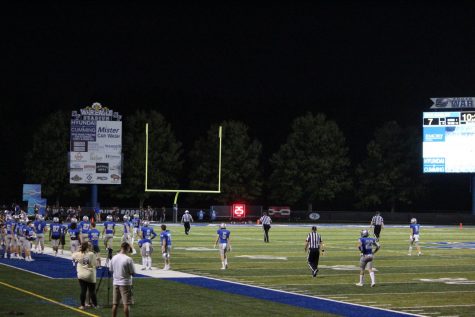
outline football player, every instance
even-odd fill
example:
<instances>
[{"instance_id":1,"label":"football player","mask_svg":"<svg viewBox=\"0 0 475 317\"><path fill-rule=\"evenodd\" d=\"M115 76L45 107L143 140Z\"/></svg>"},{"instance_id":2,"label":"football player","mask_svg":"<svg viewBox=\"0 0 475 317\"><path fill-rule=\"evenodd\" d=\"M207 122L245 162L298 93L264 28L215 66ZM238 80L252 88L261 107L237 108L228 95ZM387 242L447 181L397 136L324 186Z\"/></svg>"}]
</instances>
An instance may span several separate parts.
<instances>
[{"instance_id":1,"label":"football player","mask_svg":"<svg viewBox=\"0 0 475 317\"><path fill-rule=\"evenodd\" d=\"M138 239L140 234L141 226L141 221L139 217L139 214L135 214L133 217L133 219L131 221L133 229L132 233L131 244L133 250L132 254L135 254L136 252L134 248L133 247L134 242L136 238Z\"/></svg>"},{"instance_id":2,"label":"football player","mask_svg":"<svg viewBox=\"0 0 475 317\"><path fill-rule=\"evenodd\" d=\"M412 217L410 225L410 242L408 255L411 256L413 247L415 244L418 254L418 256L422 255L419 243L420 224L417 224L417 219Z\"/></svg>"},{"instance_id":3,"label":"football player","mask_svg":"<svg viewBox=\"0 0 475 317\"><path fill-rule=\"evenodd\" d=\"M226 229L226 224L222 223L217 231L217 237L215 243L215 249L217 245L218 247L218 241L219 243L219 249L222 265L221 269L224 270L228 268L227 253L227 252L231 250L230 231Z\"/></svg>"},{"instance_id":4,"label":"football player","mask_svg":"<svg viewBox=\"0 0 475 317\"><path fill-rule=\"evenodd\" d=\"M125 242L129 243L130 246L130 242L131 236L132 226L129 220L130 220L130 217L128 215L124 215L123 218L123 230L122 243Z\"/></svg>"},{"instance_id":5,"label":"football player","mask_svg":"<svg viewBox=\"0 0 475 317\"><path fill-rule=\"evenodd\" d=\"M166 225L162 224L161 226L161 230L162 230L160 234L161 248L162 256L164 260L164 266L163 270L170 270L170 257L172 242L171 237L171 233L167 229Z\"/></svg>"},{"instance_id":6,"label":"football player","mask_svg":"<svg viewBox=\"0 0 475 317\"><path fill-rule=\"evenodd\" d=\"M137 242L139 246L141 251L142 261L142 266L143 264L142 270L152 270L152 252L153 254L152 240L147 238L143 238Z\"/></svg>"},{"instance_id":7,"label":"football player","mask_svg":"<svg viewBox=\"0 0 475 317\"><path fill-rule=\"evenodd\" d=\"M35 252L39 253L43 253L44 251L44 233L46 230L47 224L42 215L37 215L37 219L35 220L33 224L35 231L36 236L35 243Z\"/></svg>"},{"instance_id":8,"label":"football player","mask_svg":"<svg viewBox=\"0 0 475 317\"><path fill-rule=\"evenodd\" d=\"M90 226L89 217L87 216L83 216L83 220L79 223L78 227L80 232L80 244L89 241L89 234Z\"/></svg>"},{"instance_id":9,"label":"football player","mask_svg":"<svg viewBox=\"0 0 475 317\"><path fill-rule=\"evenodd\" d=\"M106 217L106 220L103 225L104 225L103 231L102 234L104 241L104 245L108 253L108 255L106 261L106 266L108 262L112 257L113 239L115 232L115 222L113 222L113 218L111 214Z\"/></svg>"},{"instance_id":10,"label":"football player","mask_svg":"<svg viewBox=\"0 0 475 317\"><path fill-rule=\"evenodd\" d=\"M36 236L33 222L31 222L24 225L22 230L24 239L23 246L24 251L25 255L25 260L28 261L34 261L31 256L31 250L32 242L36 240Z\"/></svg>"},{"instance_id":11,"label":"football player","mask_svg":"<svg viewBox=\"0 0 475 317\"><path fill-rule=\"evenodd\" d=\"M73 217L72 219L71 217L71 224L70 224L68 229L68 233L70 237L70 248L71 254L72 254L79 251L80 247L79 238L80 233L79 229L77 225L77 219Z\"/></svg>"},{"instance_id":12,"label":"football player","mask_svg":"<svg viewBox=\"0 0 475 317\"><path fill-rule=\"evenodd\" d=\"M59 223L59 219L58 217L54 217L53 219L53 223L50 224L49 237L49 241L51 241L51 245L54 252L54 256L57 256L60 242L61 233L62 229L62 225Z\"/></svg>"},{"instance_id":13,"label":"football player","mask_svg":"<svg viewBox=\"0 0 475 317\"><path fill-rule=\"evenodd\" d=\"M364 286L364 272L366 268L369 273L371 280L371 287L375 287L375 274L373 268L373 257L375 253L379 250L380 246L378 242L374 238L370 238L368 230L361 230L361 236L358 242L358 248L360 252L360 281L355 285L360 286ZM376 247L373 252L373 246Z\"/></svg>"}]
</instances>

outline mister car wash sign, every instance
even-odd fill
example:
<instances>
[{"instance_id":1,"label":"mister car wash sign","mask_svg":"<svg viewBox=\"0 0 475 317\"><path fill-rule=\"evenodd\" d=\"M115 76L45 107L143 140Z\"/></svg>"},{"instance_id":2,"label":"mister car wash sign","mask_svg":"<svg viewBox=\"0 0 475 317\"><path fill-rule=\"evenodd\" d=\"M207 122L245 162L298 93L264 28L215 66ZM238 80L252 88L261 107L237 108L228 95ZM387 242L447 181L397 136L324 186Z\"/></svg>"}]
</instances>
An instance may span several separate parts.
<instances>
[{"instance_id":1,"label":"mister car wash sign","mask_svg":"<svg viewBox=\"0 0 475 317\"><path fill-rule=\"evenodd\" d=\"M94 103L93 105L73 112L71 118L71 124L69 166L69 176L71 184L121 184L122 158L122 116L107 107L103 107L100 103Z\"/></svg>"}]
</instances>

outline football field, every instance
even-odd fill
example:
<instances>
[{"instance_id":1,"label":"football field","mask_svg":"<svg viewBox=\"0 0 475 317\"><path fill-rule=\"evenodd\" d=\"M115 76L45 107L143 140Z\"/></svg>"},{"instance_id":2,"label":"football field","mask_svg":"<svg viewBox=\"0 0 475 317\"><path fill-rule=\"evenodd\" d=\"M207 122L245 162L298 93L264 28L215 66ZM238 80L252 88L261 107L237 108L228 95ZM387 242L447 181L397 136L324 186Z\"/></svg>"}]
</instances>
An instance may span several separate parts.
<instances>
[{"instance_id":1,"label":"football field","mask_svg":"<svg viewBox=\"0 0 475 317\"><path fill-rule=\"evenodd\" d=\"M222 271L218 250L213 248L218 225L193 225L190 235L185 235L182 226L169 224L173 242L171 262L172 272L162 272L163 261L158 250L158 238L154 241L155 249L152 272L160 278L134 278L134 292L135 304L132 309L132 316L355 316L360 307L373 307L378 309L365 312L360 316L385 316L386 312L394 311L417 316L475 316L475 227L421 226L421 246L423 254L419 257L415 251L408 257L409 233L408 225L392 226L383 229L381 236L381 250L375 255L376 287L371 288L368 274L363 287L355 286L359 278L359 254L357 243L361 230L368 227L344 225L322 225L317 228L325 244L325 254L321 256L318 276L313 278L307 265L304 244L311 225L273 225L270 234L270 243L264 243L261 227L254 225L228 225L231 235L232 250L229 254L229 268ZM107 316L112 313L109 307L79 311L79 284L72 274L52 278L48 272L34 273L28 272L45 264L46 270L61 271L63 266L71 273L71 262L48 256L33 262L5 259L0 262L0 316ZM108 279L105 274L98 295L99 305L107 306ZM194 278L183 278L173 272L187 273ZM115 246L119 245L120 228L116 233ZM133 257L137 265L142 263L138 254ZM103 274L98 270L98 282ZM154 226L156 233L160 231L159 226Z\"/></svg>"}]
</instances>

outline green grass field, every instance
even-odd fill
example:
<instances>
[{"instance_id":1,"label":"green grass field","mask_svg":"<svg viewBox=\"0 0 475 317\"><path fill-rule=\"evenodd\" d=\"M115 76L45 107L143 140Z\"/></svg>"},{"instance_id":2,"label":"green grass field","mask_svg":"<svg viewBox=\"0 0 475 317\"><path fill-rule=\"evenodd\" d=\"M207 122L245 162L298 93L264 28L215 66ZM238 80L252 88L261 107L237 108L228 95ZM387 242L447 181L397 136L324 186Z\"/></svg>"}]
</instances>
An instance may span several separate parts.
<instances>
[{"instance_id":1,"label":"green grass field","mask_svg":"<svg viewBox=\"0 0 475 317\"><path fill-rule=\"evenodd\" d=\"M326 246L325 255L320 258L320 271L317 278L312 278L306 263L304 240L311 227L297 226L280 226L276 224L271 228L269 245L263 242L261 228L256 226L229 226L233 249L229 256L229 270L220 270L221 264L218 251L213 249L217 226L193 226L190 236L185 235L181 226L169 226L173 239L172 270L297 293L430 316L475 316L475 250L461 248L437 248L436 242L475 242L475 227L466 227L462 230L456 227L422 227L421 236L422 256L407 256L409 228L384 228L381 238L382 247L375 257L377 287L369 288L369 276L366 277L366 285L362 288L357 287L359 255L356 245L361 228L344 226L323 226L318 228ZM134 294L136 302L132 310L132 316L333 316L301 308L187 285L167 280L155 279L134 279ZM22 315L27 316L85 316L83 314L39 298L35 294L74 307L79 306L79 286L75 279L50 279L8 267L0 265L0 316ZM85 311L95 316L107 316L111 314L109 307ZM152 266L161 268L163 264L159 253L155 252ZM105 301L107 288L103 286L99 295L100 305ZM7 286L2 283L32 292L28 294ZM136 263L141 263L140 256L134 256Z\"/></svg>"}]
</instances>

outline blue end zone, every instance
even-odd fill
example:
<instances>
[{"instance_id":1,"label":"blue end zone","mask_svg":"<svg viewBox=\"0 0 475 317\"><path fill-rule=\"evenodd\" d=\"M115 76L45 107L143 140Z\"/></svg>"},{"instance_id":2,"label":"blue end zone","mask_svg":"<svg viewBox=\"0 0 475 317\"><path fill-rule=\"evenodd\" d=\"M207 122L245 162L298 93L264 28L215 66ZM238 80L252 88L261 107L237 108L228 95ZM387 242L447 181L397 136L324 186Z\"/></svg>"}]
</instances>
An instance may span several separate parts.
<instances>
[{"instance_id":1,"label":"blue end zone","mask_svg":"<svg viewBox=\"0 0 475 317\"><path fill-rule=\"evenodd\" d=\"M51 278L77 278L76 268L72 265L72 261L64 258L51 256L52 255L38 254L34 254L33 257L34 261L28 262L24 260L0 258L0 264L6 265L12 267ZM97 269L97 278L100 278L105 268L101 267ZM149 276L137 274L133 277L146 278Z\"/></svg>"},{"instance_id":2,"label":"blue end zone","mask_svg":"<svg viewBox=\"0 0 475 317\"><path fill-rule=\"evenodd\" d=\"M351 317L389 317L418 316L411 314L392 311L370 307L351 304L325 299L290 293L235 283L206 278L167 278L167 280L172 280L181 283L225 292L234 294L247 296L258 299L271 301L318 311L330 313L337 315Z\"/></svg>"}]
</instances>

